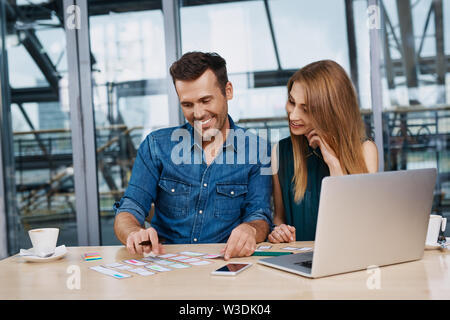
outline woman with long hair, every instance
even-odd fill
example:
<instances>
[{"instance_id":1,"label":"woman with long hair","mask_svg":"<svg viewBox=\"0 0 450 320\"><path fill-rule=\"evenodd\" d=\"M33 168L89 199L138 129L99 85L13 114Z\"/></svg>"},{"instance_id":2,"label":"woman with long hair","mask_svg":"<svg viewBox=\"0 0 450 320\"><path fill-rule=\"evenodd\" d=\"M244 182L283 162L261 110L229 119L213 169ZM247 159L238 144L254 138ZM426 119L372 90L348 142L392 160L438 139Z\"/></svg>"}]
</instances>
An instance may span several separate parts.
<instances>
[{"instance_id":1,"label":"woman with long hair","mask_svg":"<svg viewBox=\"0 0 450 320\"><path fill-rule=\"evenodd\" d=\"M378 153L375 143L367 139L359 108L357 96L351 81L343 68L332 60L322 60L310 64L297 71L289 80L287 85L288 95L286 106L290 130L290 137L280 140L272 153L274 212L274 228L267 239L273 243L314 240L316 228L321 185L322 179L326 176L334 176L376 172L378 168Z\"/></svg>"}]
</instances>

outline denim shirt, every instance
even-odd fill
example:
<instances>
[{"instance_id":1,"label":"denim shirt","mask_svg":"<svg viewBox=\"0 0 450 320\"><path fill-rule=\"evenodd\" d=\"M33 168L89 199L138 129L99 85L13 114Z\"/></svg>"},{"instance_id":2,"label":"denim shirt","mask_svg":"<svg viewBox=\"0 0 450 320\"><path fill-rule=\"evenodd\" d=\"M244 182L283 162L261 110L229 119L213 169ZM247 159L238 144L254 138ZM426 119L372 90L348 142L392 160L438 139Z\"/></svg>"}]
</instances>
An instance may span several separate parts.
<instances>
[{"instance_id":1,"label":"denim shirt","mask_svg":"<svg viewBox=\"0 0 450 320\"><path fill-rule=\"evenodd\" d=\"M272 214L270 200L272 189L272 177L270 171L270 154L271 148L267 141L234 124L233 120L229 116L230 128L237 134L228 134L222 150L208 167L205 161L204 152L201 147L201 138L196 137L195 131L189 123L176 127L157 130L149 134L139 147L128 186L122 199L114 204L115 215L121 212L128 212L134 215L142 226L154 202L156 210L150 224L167 243L215 243L226 242L233 229L242 223L262 219L272 226Z\"/></svg>"}]
</instances>

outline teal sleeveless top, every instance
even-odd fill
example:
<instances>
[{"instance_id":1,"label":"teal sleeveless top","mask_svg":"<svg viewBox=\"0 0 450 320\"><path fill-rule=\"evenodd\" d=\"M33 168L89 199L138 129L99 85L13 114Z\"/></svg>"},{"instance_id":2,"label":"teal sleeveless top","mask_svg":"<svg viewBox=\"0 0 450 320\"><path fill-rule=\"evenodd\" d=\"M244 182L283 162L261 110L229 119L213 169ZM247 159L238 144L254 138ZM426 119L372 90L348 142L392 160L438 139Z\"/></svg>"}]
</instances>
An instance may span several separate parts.
<instances>
[{"instance_id":1,"label":"teal sleeveless top","mask_svg":"<svg viewBox=\"0 0 450 320\"><path fill-rule=\"evenodd\" d=\"M290 136L279 141L279 168L278 175L281 188L285 214L286 224L296 227L296 241L311 241L315 240L315 236L322 179L330 175L328 166L324 161L319 147L315 150L308 146L307 163L307 187L303 198L297 204L294 199L295 188L292 181L294 174L294 164L293 151L291 138Z\"/></svg>"}]
</instances>

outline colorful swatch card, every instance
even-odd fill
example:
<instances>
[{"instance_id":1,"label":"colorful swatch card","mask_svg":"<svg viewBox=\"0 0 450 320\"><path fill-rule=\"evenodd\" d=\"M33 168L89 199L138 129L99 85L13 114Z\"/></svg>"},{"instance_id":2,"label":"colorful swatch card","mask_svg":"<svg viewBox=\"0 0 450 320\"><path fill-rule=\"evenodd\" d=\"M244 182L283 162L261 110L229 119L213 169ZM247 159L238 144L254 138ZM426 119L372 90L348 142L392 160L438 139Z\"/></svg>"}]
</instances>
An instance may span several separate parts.
<instances>
[{"instance_id":1,"label":"colorful swatch card","mask_svg":"<svg viewBox=\"0 0 450 320\"><path fill-rule=\"evenodd\" d=\"M82 256L85 261L89 261L98 260L102 259L101 255L97 252L93 252L95 253L84 253Z\"/></svg>"}]
</instances>

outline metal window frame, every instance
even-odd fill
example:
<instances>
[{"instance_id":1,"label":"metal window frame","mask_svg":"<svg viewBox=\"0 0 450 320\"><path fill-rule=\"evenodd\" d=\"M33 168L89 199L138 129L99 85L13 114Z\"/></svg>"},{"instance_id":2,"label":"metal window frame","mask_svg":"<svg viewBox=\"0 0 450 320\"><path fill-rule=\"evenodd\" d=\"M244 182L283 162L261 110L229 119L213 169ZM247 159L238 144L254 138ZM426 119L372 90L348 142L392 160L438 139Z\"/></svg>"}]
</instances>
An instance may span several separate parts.
<instances>
[{"instance_id":1,"label":"metal window frame","mask_svg":"<svg viewBox=\"0 0 450 320\"><path fill-rule=\"evenodd\" d=\"M0 138L0 260L8 256L8 244L7 229L6 206L6 190L4 180L2 153L2 142ZM0 132L3 132L2 128L0 126ZM2 96L0 91L0 99L1 101ZM3 105L0 101L0 108Z\"/></svg>"},{"instance_id":2,"label":"metal window frame","mask_svg":"<svg viewBox=\"0 0 450 320\"><path fill-rule=\"evenodd\" d=\"M4 33L6 24L4 10L4 5L3 1L0 1L0 259L7 257L8 246L7 228L6 201L7 194L3 161L3 156L7 154L3 152L3 140L5 136L4 131L7 130L4 126L4 110L7 104L5 96L5 80L7 80L4 70L5 64L5 56L6 52L5 47Z\"/></svg>"},{"instance_id":3,"label":"metal window frame","mask_svg":"<svg viewBox=\"0 0 450 320\"><path fill-rule=\"evenodd\" d=\"M381 40L380 33L381 29L377 28L369 28L370 48L370 72L371 94L371 99L373 119L374 124L375 142L377 146L379 159L379 165L378 169L380 172L384 171L384 155L383 132L383 122L382 115L383 107L381 75ZM370 6L375 6L379 8L379 12L381 13L380 3L379 0L368 0L367 4L369 9Z\"/></svg>"},{"instance_id":4,"label":"metal window frame","mask_svg":"<svg viewBox=\"0 0 450 320\"><path fill-rule=\"evenodd\" d=\"M98 186L97 173L95 127L92 92L91 61L89 37L88 8L87 0L63 0L64 22L69 19L68 7L73 5L78 6L80 15L80 29L69 28L65 25L67 48L69 83L69 99L72 136L72 145L74 172L74 180L76 200L76 210L78 241L78 246L97 246L101 244L99 216Z\"/></svg>"},{"instance_id":5,"label":"metal window frame","mask_svg":"<svg viewBox=\"0 0 450 320\"><path fill-rule=\"evenodd\" d=\"M353 4L353 0L345 0L345 6L346 28L347 36L348 56L350 68L350 73L351 79L356 90L359 94L359 83L358 62L357 45L356 40L355 25ZM360 97L358 93L358 101Z\"/></svg>"},{"instance_id":6,"label":"metal window frame","mask_svg":"<svg viewBox=\"0 0 450 320\"><path fill-rule=\"evenodd\" d=\"M180 0L162 0L162 8L164 24L166 61L166 70L168 71L173 62L174 62L180 58L182 54L181 38L180 9ZM181 110L178 97L170 73L167 73L167 87L169 111L169 126L178 126L184 122L184 117Z\"/></svg>"},{"instance_id":7,"label":"metal window frame","mask_svg":"<svg viewBox=\"0 0 450 320\"><path fill-rule=\"evenodd\" d=\"M0 134L0 230L0 259L17 252L19 250L17 241L9 241L15 238L8 236L14 234L18 225L17 221L18 219L16 203L15 174L13 140L11 112L11 102L9 84L9 78L7 62L7 53L5 44L6 26L6 5L4 1L0 0Z\"/></svg>"},{"instance_id":8,"label":"metal window frame","mask_svg":"<svg viewBox=\"0 0 450 320\"><path fill-rule=\"evenodd\" d=\"M66 28L69 80L69 100L71 120L75 189L76 197L76 209L78 240L78 245L101 245L99 210L97 168L95 140L95 124L93 108L90 47L89 38L88 7L87 0L63 0L65 21L67 21L67 8L72 5L79 5L81 22L80 29L73 30ZM166 65L168 70L172 63L181 56L181 43L178 1L163 0L163 7L166 53ZM175 126L183 123L183 118L179 104L178 97L169 74L167 80L167 87L169 107L169 125Z\"/></svg>"}]
</instances>

